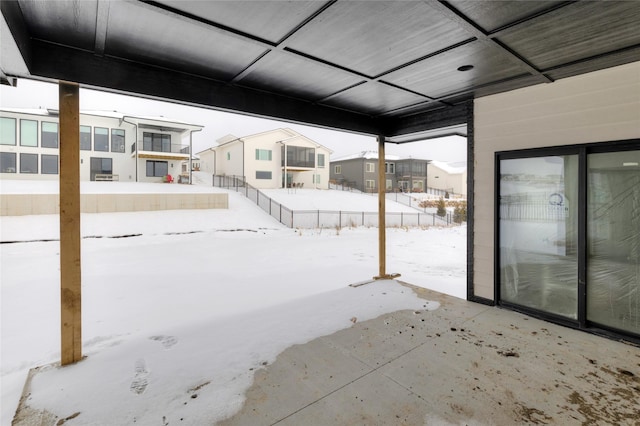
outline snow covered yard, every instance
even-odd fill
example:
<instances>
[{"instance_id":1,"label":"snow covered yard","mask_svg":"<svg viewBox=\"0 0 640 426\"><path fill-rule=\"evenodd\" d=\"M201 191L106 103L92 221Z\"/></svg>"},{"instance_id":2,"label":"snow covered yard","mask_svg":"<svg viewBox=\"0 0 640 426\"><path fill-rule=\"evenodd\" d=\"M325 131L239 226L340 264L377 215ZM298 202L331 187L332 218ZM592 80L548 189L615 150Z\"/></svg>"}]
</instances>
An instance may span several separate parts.
<instances>
[{"instance_id":1,"label":"snow covered yard","mask_svg":"<svg viewBox=\"0 0 640 426\"><path fill-rule=\"evenodd\" d=\"M81 411L69 424L157 424L160 409L189 420L191 425L223 418L239 408L256 369L271 362L285 348L350 326L352 317L360 321L396 310L436 308L392 280L354 288L347 285L377 275L377 228L298 230L285 228L241 195L230 191L230 210L196 210L126 213L83 214L82 218L83 330L84 352L89 358L75 366L39 373L33 385L39 389L37 404L65 417ZM0 234L3 241L36 241L1 245L2 368L2 425L10 424L28 368L59 361L59 243L37 241L58 238L57 216L1 217ZM387 271L401 273L403 281L464 298L466 281L466 227L387 230Z\"/></svg>"}]
</instances>

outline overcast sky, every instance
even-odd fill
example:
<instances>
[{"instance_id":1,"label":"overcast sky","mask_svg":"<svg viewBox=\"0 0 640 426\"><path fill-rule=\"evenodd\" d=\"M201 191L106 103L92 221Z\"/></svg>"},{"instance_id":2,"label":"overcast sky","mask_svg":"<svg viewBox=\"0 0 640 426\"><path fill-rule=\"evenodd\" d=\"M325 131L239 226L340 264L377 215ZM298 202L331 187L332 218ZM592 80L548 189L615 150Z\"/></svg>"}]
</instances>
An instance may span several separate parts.
<instances>
[{"instance_id":1,"label":"overcast sky","mask_svg":"<svg viewBox=\"0 0 640 426\"><path fill-rule=\"evenodd\" d=\"M377 143L374 137L365 136L284 122L251 117L239 114L235 114L130 96L126 96L86 89L80 89L80 110L113 110L130 115L151 116L161 116L203 126L203 131L193 134L193 144L194 152L198 152L215 145L218 138L230 134L241 137L282 127L291 128L334 151L331 158L336 158L366 150L377 150ZM58 85L31 80L19 79L17 87L0 86L0 107L25 108L58 108ZM387 144L385 153L422 158L446 162L458 162L466 160L466 139L461 137L449 137L399 145Z\"/></svg>"}]
</instances>

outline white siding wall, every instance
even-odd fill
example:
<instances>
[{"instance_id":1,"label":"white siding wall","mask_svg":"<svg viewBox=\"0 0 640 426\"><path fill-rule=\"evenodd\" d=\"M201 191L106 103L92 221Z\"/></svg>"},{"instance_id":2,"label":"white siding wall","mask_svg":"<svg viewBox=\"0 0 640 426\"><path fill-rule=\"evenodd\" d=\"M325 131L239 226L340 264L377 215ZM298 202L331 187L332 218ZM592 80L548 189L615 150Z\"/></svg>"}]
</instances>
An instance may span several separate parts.
<instances>
[{"instance_id":1,"label":"white siding wall","mask_svg":"<svg viewBox=\"0 0 640 426\"><path fill-rule=\"evenodd\" d=\"M243 144L238 141L216 148L216 163L215 172L217 175L238 176L243 176Z\"/></svg>"},{"instance_id":2,"label":"white siding wall","mask_svg":"<svg viewBox=\"0 0 640 426\"><path fill-rule=\"evenodd\" d=\"M474 268L473 275L475 295L493 300L494 288L493 262L494 238L494 152L527 148L567 145L640 138L640 62L629 64L555 82L476 99L474 110L475 175L474 202Z\"/></svg>"},{"instance_id":3,"label":"white siding wall","mask_svg":"<svg viewBox=\"0 0 640 426\"><path fill-rule=\"evenodd\" d=\"M168 164L168 174L172 176L175 182L178 182L178 177L182 172L182 161L188 161L188 156L182 159L166 159L161 157L166 153L158 153L158 156L153 158L138 158L138 180L141 182L163 182L163 177L151 176L146 176L146 171L147 161L166 161ZM187 147L189 142L183 140L184 132L162 132L143 128L139 128L138 133L138 147L139 151L144 151L143 141L144 133L169 134L171 137L171 147L172 151L179 151L180 146ZM127 144L127 152L130 154L133 141ZM135 166L135 160L130 160L133 165ZM114 166L114 174L116 172Z\"/></svg>"},{"instance_id":4,"label":"white siding wall","mask_svg":"<svg viewBox=\"0 0 640 426\"><path fill-rule=\"evenodd\" d=\"M207 150L198 153L197 155L200 157L200 171L205 172L212 174L215 172L215 167L214 162L216 154L211 150Z\"/></svg>"},{"instance_id":5,"label":"white siding wall","mask_svg":"<svg viewBox=\"0 0 640 426\"><path fill-rule=\"evenodd\" d=\"M428 167L427 178L428 181L427 186L438 189L447 190L453 190L454 193L466 195L466 181L467 173L453 173L451 174L439 167L430 163L426 166Z\"/></svg>"},{"instance_id":6,"label":"white siding wall","mask_svg":"<svg viewBox=\"0 0 640 426\"><path fill-rule=\"evenodd\" d=\"M92 151L80 150L80 157L81 161L80 168L80 179L84 181L90 180L90 161L92 157L112 159L113 174L118 174L121 181L135 181L135 162L131 158L131 146L135 140L135 127L126 123L120 124L119 119L81 114L80 119L80 126L91 126ZM0 178L5 179L45 180L58 179L59 175L47 174L41 174L41 155L59 155L59 148L46 148L41 146L41 136L42 122L60 123L58 117L52 116L5 112L1 112L3 117L11 117L16 119L17 139L15 146L5 145L0 146L0 151L16 153L18 173L1 173ZM24 119L38 121L38 147L26 147L20 145L20 119ZM38 174L25 174L19 172L20 153L39 154L38 161ZM107 128L109 132L109 151L95 151L94 137L95 127ZM111 129L125 129L125 153L111 152Z\"/></svg>"}]
</instances>

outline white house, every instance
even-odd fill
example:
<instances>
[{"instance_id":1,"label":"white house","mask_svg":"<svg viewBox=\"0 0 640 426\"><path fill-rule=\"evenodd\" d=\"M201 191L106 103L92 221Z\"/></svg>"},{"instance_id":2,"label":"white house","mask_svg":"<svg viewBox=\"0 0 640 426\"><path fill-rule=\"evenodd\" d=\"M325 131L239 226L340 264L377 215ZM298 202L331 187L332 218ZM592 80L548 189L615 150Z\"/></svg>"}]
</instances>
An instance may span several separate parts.
<instances>
[{"instance_id":1,"label":"white house","mask_svg":"<svg viewBox=\"0 0 640 426\"><path fill-rule=\"evenodd\" d=\"M162 182L168 174L175 178L183 174L181 181L189 182L189 167L183 167L183 162L190 163L191 133L202 130L203 126L186 123L161 117L148 117L134 116L112 111L82 111L80 115L80 180L108 180L155 182ZM59 172L59 136L58 111L51 109L27 109L1 108L0 113L0 179L56 179Z\"/></svg>"},{"instance_id":2,"label":"white house","mask_svg":"<svg viewBox=\"0 0 640 426\"><path fill-rule=\"evenodd\" d=\"M281 128L243 137L228 135L217 140L218 145L196 154L200 157L201 170L220 176L229 176L244 177L249 185L261 189L284 188L286 175L286 187L293 186L306 188L329 189L329 157L332 151L318 143L293 130Z\"/></svg>"},{"instance_id":3,"label":"white house","mask_svg":"<svg viewBox=\"0 0 640 426\"><path fill-rule=\"evenodd\" d=\"M459 165L455 163L447 163L436 161L431 161L427 166L427 185L428 187L447 191L453 194L458 194L466 197L467 193L467 171L466 162Z\"/></svg>"}]
</instances>

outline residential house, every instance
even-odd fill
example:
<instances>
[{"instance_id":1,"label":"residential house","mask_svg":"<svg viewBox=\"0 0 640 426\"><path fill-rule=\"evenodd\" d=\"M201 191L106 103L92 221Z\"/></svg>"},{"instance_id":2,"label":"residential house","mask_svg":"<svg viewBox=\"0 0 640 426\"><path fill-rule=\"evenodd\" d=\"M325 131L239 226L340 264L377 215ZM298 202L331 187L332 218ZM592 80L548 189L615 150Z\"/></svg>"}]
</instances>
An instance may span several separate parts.
<instances>
[{"instance_id":1,"label":"residential house","mask_svg":"<svg viewBox=\"0 0 640 426\"><path fill-rule=\"evenodd\" d=\"M262 189L290 187L328 189L329 181L329 157L332 151L318 143L291 129L282 128L242 137L228 135L217 140L218 145L198 153L202 170L218 176L230 176L241 177L251 186Z\"/></svg>"},{"instance_id":2,"label":"residential house","mask_svg":"<svg viewBox=\"0 0 640 426\"><path fill-rule=\"evenodd\" d=\"M466 162L462 163L446 163L437 161L433 161L428 164L427 181L427 187L446 192L453 195L460 195L466 198L467 192L467 171Z\"/></svg>"},{"instance_id":3,"label":"residential house","mask_svg":"<svg viewBox=\"0 0 640 426\"><path fill-rule=\"evenodd\" d=\"M363 151L356 154L338 158L331 161L331 171L330 178L335 184L348 186L366 192L378 192L378 153L374 151ZM404 158L395 155L385 154L385 188L387 192L398 191L424 192L427 182L427 166L431 160L408 157Z\"/></svg>"},{"instance_id":4,"label":"residential house","mask_svg":"<svg viewBox=\"0 0 640 426\"><path fill-rule=\"evenodd\" d=\"M177 177L184 171L189 171L181 163L190 161L191 133L202 130L203 126L167 119L163 117L148 117L134 116L112 111L80 111L80 179L85 181L108 180L151 182L163 182L168 174ZM56 179L59 172L59 134L58 111L51 109L29 109L1 108L0 113L0 178L5 179ZM186 172L181 180L188 182L190 178Z\"/></svg>"}]
</instances>

